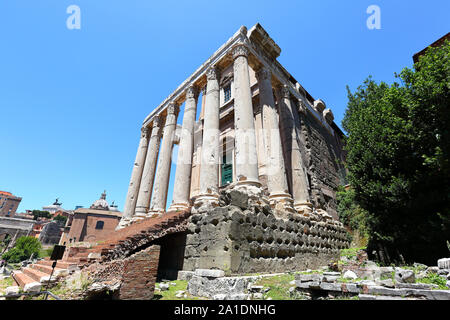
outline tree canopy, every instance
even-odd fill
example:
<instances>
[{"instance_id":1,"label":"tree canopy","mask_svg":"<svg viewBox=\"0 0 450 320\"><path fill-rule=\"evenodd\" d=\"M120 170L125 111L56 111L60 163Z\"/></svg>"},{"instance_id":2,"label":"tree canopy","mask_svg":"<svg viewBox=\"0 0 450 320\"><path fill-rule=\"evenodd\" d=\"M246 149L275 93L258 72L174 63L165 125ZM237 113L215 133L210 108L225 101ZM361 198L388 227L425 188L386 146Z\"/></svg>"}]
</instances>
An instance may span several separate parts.
<instances>
[{"instance_id":1,"label":"tree canopy","mask_svg":"<svg viewBox=\"0 0 450 320\"><path fill-rule=\"evenodd\" d=\"M450 166L449 162L450 142L450 114L449 110L450 94L450 44L447 40L443 46L436 48L429 48L414 66L414 69L405 68L397 77L401 82L390 85L383 82L377 83L369 77L353 94L347 87L349 103L342 123L348 135L346 144L349 179L357 204L367 211L367 226L370 230L369 255L374 250L383 250L388 259L393 261L401 255L405 260L436 264L436 258L448 255L446 243L450 233Z\"/></svg>"},{"instance_id":2,"label":"tree canopy","mask_svg":"<svg viewBox=\"0 0 450 320\"><path fill-rule=\"evenodd\" d=\"M15 263L20 262L29 258L34 253L37 258L42 247L42 246L38 239L31 237L27 236L23 236L18 238L14 247L1 256L2 258L11 263Z\"/></svg>"}]
</instances>

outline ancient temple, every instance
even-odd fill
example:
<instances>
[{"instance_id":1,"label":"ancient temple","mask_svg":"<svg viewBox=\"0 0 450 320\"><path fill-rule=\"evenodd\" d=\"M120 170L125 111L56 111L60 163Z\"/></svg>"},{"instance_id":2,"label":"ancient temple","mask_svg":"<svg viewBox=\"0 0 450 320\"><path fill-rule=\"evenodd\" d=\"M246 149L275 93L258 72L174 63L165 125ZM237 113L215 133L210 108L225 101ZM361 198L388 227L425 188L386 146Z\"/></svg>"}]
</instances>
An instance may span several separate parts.
<instances>
[{"instance_id":1,"label":"ancient temple","mask_svg":"<svg viewBox=\"0 0 450 320\"><path fill-rule=\"evenodd\" d=\"M191 215L185 246L185 270L204 266L221 268L226 265L235 271L257 270L241 264L242 260L266 258L281 259L291 258L304 251L332 256L347 245L342 225L337 221L335 193L338 186L345 184L344 154L342 148L343 133L334 122L333 114L321 99L314 99L277 60L281 49L260 25L256 24L249 30L243 26L186 80L146 117L143 123L137 155L133 168L122 219L117 229L121 229L141 220L161 215L167 212L190 211ZM247 249L232 236L233 223L262 229L268 235L249 236ZM243 216L229 225L220 216L217 221L201 220L216 215L231 215L229 206L238 202L239 194L246 199L237 216ZM172 204L166 209L173 146L177 144L178 149ZM202 241L198 237L213 244L216 236L229 240L224 254L222 242L217 242L217 248L207 254L200 249ZM271 246L277 243L287 250L264 251L264 245ZM232 247L241 252L248 251L248 257L233 258ZM184 107L182 125L177 125L177 116ZM216 229L212 230L198 225L200 220L205 225L213 223ZM283 237L269 238L278 232L283 233ZM282 264L279 269L293 269ZM220 227L222 220L228 231ZM218 210L227 207L228 213ZM208 237L201 237L207 231ZM221 255L226 258L214 259Z\"/></svg>"}]
</instances>

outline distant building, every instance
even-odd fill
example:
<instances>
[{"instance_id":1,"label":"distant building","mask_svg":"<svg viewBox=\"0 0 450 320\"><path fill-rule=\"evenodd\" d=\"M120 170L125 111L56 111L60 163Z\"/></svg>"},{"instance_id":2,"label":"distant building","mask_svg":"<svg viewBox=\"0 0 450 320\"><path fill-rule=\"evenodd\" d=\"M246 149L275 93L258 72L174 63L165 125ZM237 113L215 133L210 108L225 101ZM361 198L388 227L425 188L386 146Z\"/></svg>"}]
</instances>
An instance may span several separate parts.
<instances>
[{"instance_id":1,"label":"distant building","mask_svg":"<svg viewBox=\"0 0 450 320\"><path fill-rule=\"evenodd\" d=\"M51 214L53 214L57 212L58 211L64 211L64 209L60 206L63 204L58 202L58 197L52 205L42 207L43 212L44 211L48 211Z\"/></svg>"},{"instance_id":2,"label":"distant building","mask_svg":"<svg viewBox=\"0 0 450 320\"><path fill-rule=\"evenodd\" d=\"M446 40L450 41L450 32L448 33L439 39L434 42L426 48L425 48L419 52L413 55L413 59L414 63L417 63L419 60L420 56L424 55L429 47L438 47L443 45L445 41Z\"/></svg>"},{"instance_id":3,"label":"distant building","mask_svg":"<svg viewBox=\"0 0 450 320\"><path fill-rule=\"evenodd\" d=\"M109 235L114 232L122 216L121 212L119 212L113 202L110 206L106 199L106 192L104 192L99 199L94 202L89 208L78 208L69 215L64 231L59 243L62 245L67 245L76 242L93 242L101 240L105 238Z\"/></svg>"},{"instance_id":4,"label":"distant building","mask_svg":"<svg viewBox=\"0 0 450 320\"><path fill-rule=\"evenodd\" d=\"M45 245L47 245L58 244L60 240L62 233L60 225L56 222L52 221L53 222L48 222L44 224L42 229L38 238L41 243Z\"/></svg>"},{"instance_id":5,"label":"distant building","mask_svg":"<svg viewBox=\"0 0 450 320\"><path fill-rule=\"evenodd\" d=\"M23 198L12 195L10 192L3 191L0 191L0 216L13 217L15 217L14 216L19 205L22 199Z\"/></svg>"}]
</instances>

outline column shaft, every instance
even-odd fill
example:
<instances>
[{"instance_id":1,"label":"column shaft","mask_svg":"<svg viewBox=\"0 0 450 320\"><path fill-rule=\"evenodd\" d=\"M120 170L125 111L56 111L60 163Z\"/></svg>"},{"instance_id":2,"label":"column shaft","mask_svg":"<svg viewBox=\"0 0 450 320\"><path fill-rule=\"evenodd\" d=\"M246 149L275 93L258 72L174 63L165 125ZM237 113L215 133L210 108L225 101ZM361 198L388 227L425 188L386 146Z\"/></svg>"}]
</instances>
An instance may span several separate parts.
<instances>
[{"instance_id":1,"label":"column shaft","mask_svg":"<svg viewBox=\"0 0 450 320\"><path fill-rule=\"evenodd\" d=\"M280 124L282 141L285 147L286 161L286 167L288 175L288 179L294 202L294 207L297 211L302 213L305 211L309 212L312 205L309 203L309 195L307 183L307 177L304 168L300 149L298 131L297 133L296 124L299 121L297 111L293 108L288 88L286 86L282 86L277 91L277 97L280 116L281 119Z\"/></svg>"},{"instance_id":2,"label":"column shaft","mask_svg":"<svg viewBox=\"0 0 450 320\"><path fill-rule=\"evenodd\" d=\"M189 207L189 198L191 181L192 163L194 140L194 129L197 107L197 92L196 87L192 86L187 89L184 114L180 140L178 154L174 186L173 201L171 208L176 209L184 209Z\"/></svg>"},{"instance_id":3,"label":"column shaft","mask_svg":"<svg viewBox=\"0 0 450 320\"><path fill-rule=\"evenodd\" d=\"M131 218L134 214L141 180L144 165L144 161L146 156L148 145L148 128L141 128L141 136L137 153L132 171L132 173L128 190L122 218L122 220L126 220Z\"/></svg>"},{"instance_id":4,"label":"column shaft","mask_svg":"<svg viewBox=\"0 0 450 320\"><path fill-rule=\"evenodd\" d=\"M233 56L234 62L233 66L234 72L234 114L235 136L235 149L236 173L238 184L259 184L258 179L258 166L256 146L256 140L254 118L248 61L248 50L244 45L240 45L233 49Z\"/></svg>"},{"instance_id":5,"label":"column shaft","mask_svg":"<svg viewBox=\"0 0 450 320\"><path fill-rule=\"evenodd\" d=\"M220 133L219 128L219 110L220 106L219 93L219 78L218 71L214 66L207 71L207 85L205 101L203 132L202 154L200 178L200 194L204 195L208 194L218 198L219 176L219 165L220 161L219 144L219 137Z\"/></svg>"},{"instance_id":6,"label":"column shaft","mask_svg":"<svg viewBox=\"0 0 450 320\"><path fill-rule=\"evenodd\" d=\"M281 138L279 128L279 120L276 109L271 81L271 72L264 68L257 72L257 76L260 93L260 103L262 108L263 126L263 138L266 155L267 183L271 200L275 202L279 200L288 201L286 202L293 201L289 194L289 193L285 170L285 165L283 155L283 149L281 143Z\"/></svg>"},{"instance_id":7,"label":"column shaft","mask_svg":"<svg viewBox=\"0 0 450 320\"><path fill-rule=\"evenodd\" d=\"M155 172L160 142L160 134L161 120L159 116L156 116L153 120L152 130L151 135L149 141L148 149L141 181L138 198L136 206L136 215L141 217L146 215L148 212L152 190L154 182Z\"/></svg>"},{"instance_id":8,"label":"column shaft","mask_svg":"<svg viewBox=\"0 0 450 320\"><path fill-rule=\"evenodd\" d=\"M177 107L175 103L170 103L167 109L167 114L163 132L160 154L155 179L156 183L154 185L151 206L151 211L156 212L160 212L165 211L166 205L168 187L173 143L176 126L177 112Z\"/></svg>"}]
</instances>

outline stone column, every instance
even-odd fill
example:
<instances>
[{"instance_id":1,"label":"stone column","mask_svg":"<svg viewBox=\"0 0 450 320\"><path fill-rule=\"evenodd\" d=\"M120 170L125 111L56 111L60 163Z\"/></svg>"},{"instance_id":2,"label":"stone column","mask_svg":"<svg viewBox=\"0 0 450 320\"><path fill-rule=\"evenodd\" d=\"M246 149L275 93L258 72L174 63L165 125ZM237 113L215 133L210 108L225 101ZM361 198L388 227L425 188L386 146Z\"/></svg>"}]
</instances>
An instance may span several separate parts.
<instances>
[{"instance_id":1,"label":"stone column","mask_svg":"<svg viewBox=\"0 0 450 320\"><path fill-rule=\"evenodd\" d=\"M300 149L298 133L296 129L296 123L299 123L298 115L297 111L293 108L289 90L285 84L277 89L277 101L279 110L281 134L282 139L286 156L286 167L288 175L288 180L291 188L294 201L294 207L296 211L307 216L312 210L312 205L309 201L308 185L307 180L307 176L304 170L303 162Z\"/></svg>"},{"instance_id":2,"label":"stone column","mask_svg":"<svg viewBox=\"0 0 450 320\"><path fill-rule=\"evenodd\" d=\"M234 62L233 66L234 74L234 115L235 137L235 153L237 185L253 185L260 186L258 178L258 166L256 146L256 140L254 118L248 61L248 49L243 45L239 45L232 50Z\"/></svg>"},{"instance_id":3,"label":"stone column","mask_svg":"<svg viewBox=\"0 0 450 320\"><path fill-rule=\"evenodd\" d=\"M141 136L137 153L133 168L129 186L126 199L123 213L122 218L117 228L118 229L122 228L128 224L134 214L139 191L142 174L144 166L144 161L146 156L148 145L148 128L144 127L141 130Z\"/></svg>"},{"instance_id":4,"label":"stone column","mask_svg":"<svg viewBox=\"0 0 450 320\"><path fill-rule=\"evenodd\" d=\"M220 133L219 124L219 110L220 106L219 93L219 70L215 67L211 67L207 72L207 85L205 97L205 104L203 128L202 153L200 175L200 195L196 198L195 205L197 208L203 204L218 204L219 173L220 156L219 147L219 137Z\"/></svg>"},{"instance_id":5,"label":"stone column","mask_svg":"<svg viewBox=\"0 0 450 320\"><path fill-rule=\"evenodd\" d=\"M197 89L192 85L187 89L185 107L181 134L179 146L173 194L173 201L170 207L170 210L174 210L178 209L183 210L189 208L190 204L190 189L191 179L194 136L194 130L197 107Z\"/></svg>"},{"instance_id":6,"label":"stone column","mask_svg":"<svg viewBox=\"0 0 450 320\"><path fill-rule=\"evenodd\" d=\"M161 132L161 120L160 116L156 116L153 120L151 135L149 140L149 144L142 177L136 206L135 217L137 218L146 216L148 212L152 190L154 182L155 172L156 166L160 143Z\"/></svg>"},{"instance_id":7,"label":"stone column","mask_svg":"<svg viewBox=\"0 0 450 320\"><path fill-rule=\"evenodd\" d=\"M153 213L161 213L165 212L168 187L172 152L174 135L176 126L178 106L172 102L167 106L167 114L163 130L163 134L159 159L155 179L156 183L154 185L150 211Z\"/></svg>"},{"instance_id":8,"label":"stone column","mask_svg":"<svg viewBox=\"0 0 450 320\"><path fill-rule=\"evenodd\" d=\"M265 68L261 68L256 74L259 86L260 104L262 108L262 112L263 138L266 157L267 181L270 202L272 206L278 209L283 210L293 211L292 204L292 198L289 193L282 148L279 127L279 120L275 105L271 80L271 72Z\"/></svg>"}]
</instances>

